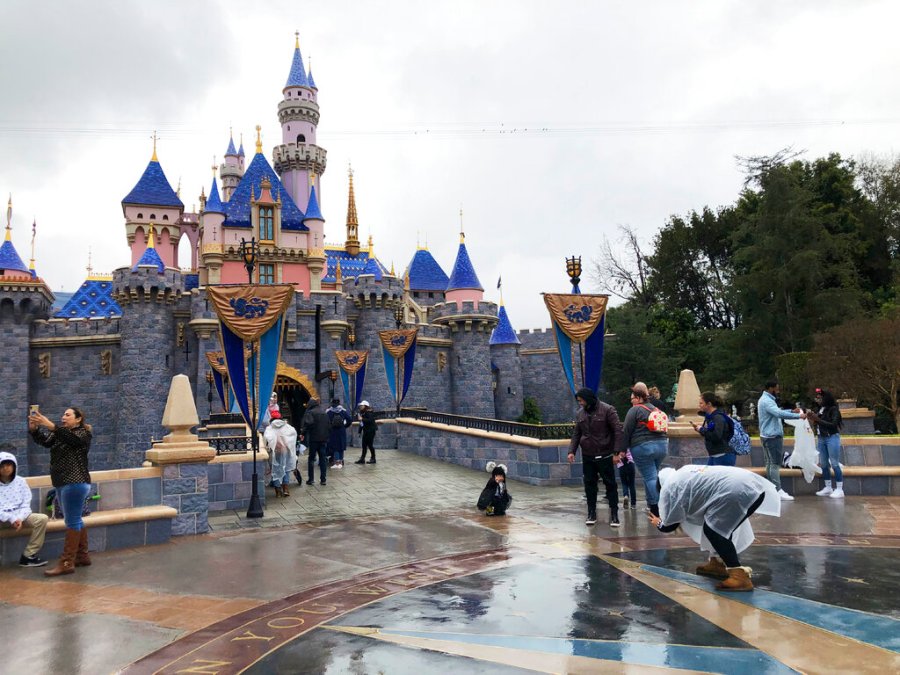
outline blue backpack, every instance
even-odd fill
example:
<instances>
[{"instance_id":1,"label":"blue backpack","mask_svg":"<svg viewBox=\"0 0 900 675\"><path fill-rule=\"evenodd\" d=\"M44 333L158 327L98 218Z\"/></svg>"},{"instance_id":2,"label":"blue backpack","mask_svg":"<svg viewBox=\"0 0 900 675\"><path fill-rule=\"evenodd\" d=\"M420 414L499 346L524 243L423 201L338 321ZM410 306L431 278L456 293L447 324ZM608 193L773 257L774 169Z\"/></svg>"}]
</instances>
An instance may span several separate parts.
<instances>
[{"instance_id":1,"label":"blue backpack","mask_svg":"<svg viewBox=\"0 0 900 675\"><path fill-rule=\"evenodd\" d=\"M728 415L727 418L731 423L732 429L732 434L729 440L729 446L734 453L738 455L749 455L751 448L751 442L749 436L739 420Z\"/></svg>"}]
</instances>

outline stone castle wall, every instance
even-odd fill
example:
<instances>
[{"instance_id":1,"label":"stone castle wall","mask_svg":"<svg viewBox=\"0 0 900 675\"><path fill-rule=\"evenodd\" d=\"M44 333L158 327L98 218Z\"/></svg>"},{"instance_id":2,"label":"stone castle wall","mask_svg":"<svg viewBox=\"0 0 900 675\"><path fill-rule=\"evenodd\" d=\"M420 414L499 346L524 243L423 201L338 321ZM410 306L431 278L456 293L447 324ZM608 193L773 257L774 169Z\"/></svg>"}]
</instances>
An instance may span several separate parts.
<instances>
[{"instance_id":1,"label":"stone castle wall","mask_svg":"<svg viewBox=\"0 0 900 675\"><path fill-rule=\"evenodd\" d=\"M520 349L524 396L535 400L541 412L543 423L567 422L573 420L576 410L576 405L564 373L556 346L555 336L552 329L519 331L517 335L522 344Z\"/></svg>"}]
</instances>

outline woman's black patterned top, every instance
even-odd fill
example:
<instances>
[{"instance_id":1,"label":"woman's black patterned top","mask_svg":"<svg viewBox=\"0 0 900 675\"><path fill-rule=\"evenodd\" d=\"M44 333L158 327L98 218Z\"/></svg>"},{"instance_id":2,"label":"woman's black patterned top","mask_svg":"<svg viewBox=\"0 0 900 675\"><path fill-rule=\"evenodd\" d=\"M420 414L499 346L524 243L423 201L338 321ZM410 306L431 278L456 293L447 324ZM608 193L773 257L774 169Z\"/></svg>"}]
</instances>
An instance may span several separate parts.
<instances>
[{"instance_id":1,"label":"woman's black patterned top","mask_svg":"<svg viewBox=\"0 0 900 675\"><path fill-rule=\"evenodd\" d=\"M58 426L52 432L40 427L30 433L32 437L38 444L50 448L50 473L53 486L57 488L70 484L91 482L88 466L88 453L92 438L91 432L85 427L81 426L70 429Z\"/></svg>"}]
</instances>

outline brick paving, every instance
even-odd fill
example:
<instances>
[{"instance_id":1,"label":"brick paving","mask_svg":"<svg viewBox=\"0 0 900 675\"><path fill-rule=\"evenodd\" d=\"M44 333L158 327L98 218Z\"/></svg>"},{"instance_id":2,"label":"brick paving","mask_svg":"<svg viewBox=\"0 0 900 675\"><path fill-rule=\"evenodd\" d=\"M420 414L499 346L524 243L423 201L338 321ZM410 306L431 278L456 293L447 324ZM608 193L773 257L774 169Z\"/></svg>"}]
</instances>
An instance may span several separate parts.
<instances>
[{"instance_id":1,"label":"brick paving","mask_svg":"<svg viewBox=\"0 0 900 675\"><path fill-rule=\"evenodd\" d=\"M227 511L210 514L209 523L213 532L241 528L274 527L369 516L401 516L474 509L475 503L488 478L489 474L399 451L387 449L377 451L377 465L355 465L352 447L348 451L345 469L329 469L325 486L318 485L318 471L314 486L292 484L288 498L277 498L271 488L267 488L265 515L262 519L247 519L244 511ZM582 487L541 487L510 481L509 487L514 509L563 503L576 504L584 497ZM301 463L301 469L306 476L305 458Z\"/></svg>"}]
</instances>

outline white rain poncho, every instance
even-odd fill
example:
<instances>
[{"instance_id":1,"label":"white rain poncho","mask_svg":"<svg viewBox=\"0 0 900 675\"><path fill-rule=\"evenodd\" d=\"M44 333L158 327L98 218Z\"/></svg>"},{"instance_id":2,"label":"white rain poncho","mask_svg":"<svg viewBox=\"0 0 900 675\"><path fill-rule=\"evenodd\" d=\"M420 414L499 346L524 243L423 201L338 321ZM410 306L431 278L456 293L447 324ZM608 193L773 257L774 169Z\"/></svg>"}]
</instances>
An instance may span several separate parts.
<instances>
[{"instance_id":1,"label":"white rain poncho","mask_svg":"<svg viewBox=\"0 0 900 675\"><path fill-rule=\"evenodd\" d=\"M817 465L818 455L816 444L816 440L808 420L797 419L784 421L795 428L793 452L788 459L787 466L801 469L807 483L811 483L817 474L821 474L821 468Z\"/></svg>"},{"instance_id":2,"label":"white rain poncho","mask_svg":"<svg viewBox=\"0 0 900 675\"><path fill-rule=\"evenodd\" d=\"M296 467L297 462L296 453L297 432L292 426L282 419L274 419L265 431L264 438L269 452L272 471L272 482L280 484L285 475L291 473Z\"/></svg>"},{"instance_id":3,"label":"white rain poncho","mask_svg":"<svg viewBox=\"0 0 900 675\"><path fill-rule=\"evenodd\" d=\"M680 523L684 532L700 545L702 550L713 553L714 549L703 533L703 523L708 524L711 529L726 538L731 538L737 552L745 551L755 539L748 519L741 521L761 493L765 495L764 500L755 513L780 517L781 503L774 485L764 478L752 472L736 467L688 465L676 471L664 470L659 474L662 485L659 503L660 518L663 525Z\"/></svg>"}]
</instances>

